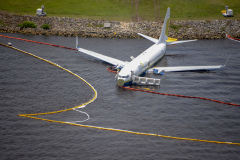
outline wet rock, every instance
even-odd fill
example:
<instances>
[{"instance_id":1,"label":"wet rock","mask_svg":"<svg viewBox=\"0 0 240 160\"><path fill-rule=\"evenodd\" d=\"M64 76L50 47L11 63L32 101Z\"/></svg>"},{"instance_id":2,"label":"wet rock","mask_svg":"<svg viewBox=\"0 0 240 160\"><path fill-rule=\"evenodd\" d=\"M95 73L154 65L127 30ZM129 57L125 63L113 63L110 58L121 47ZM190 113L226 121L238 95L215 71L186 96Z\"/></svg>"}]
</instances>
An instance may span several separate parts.
<instances>
[{"instance_id":1,"label":"wet rock","mask_svg":"<svg viewBox=\"0 0 240 160\"><path fill-rule=\"evenodd\" d=\"M90 37L111 38L137 38L141 37L136 33L142 33L155 38L158 38L160 35L163 22L153 22L149 21L137 22L122 22L114 21L94 20L83 18L53 17L44 17L25 15L17 15L4 12L0 12L0 19L2 23L0 25L0 32L19 33L27 34L46 35L74 36ZM236 37L240 38L240 20L201 20L195 21L189 20L191 21L170 21L169 30L169 37L181 39L216 39L225 38L226 33L230 34L232 37ZM33 22L37 25L37 29L27 28L21 28L17 26L25 21L29 21ZM45 30L40 27L45 24L49 24L51 26L49 30ZM108 28L104 28L104 23L109 23L112 25ZM178 29L175 29L177 25Z\"/></svg>"}]
</instances>

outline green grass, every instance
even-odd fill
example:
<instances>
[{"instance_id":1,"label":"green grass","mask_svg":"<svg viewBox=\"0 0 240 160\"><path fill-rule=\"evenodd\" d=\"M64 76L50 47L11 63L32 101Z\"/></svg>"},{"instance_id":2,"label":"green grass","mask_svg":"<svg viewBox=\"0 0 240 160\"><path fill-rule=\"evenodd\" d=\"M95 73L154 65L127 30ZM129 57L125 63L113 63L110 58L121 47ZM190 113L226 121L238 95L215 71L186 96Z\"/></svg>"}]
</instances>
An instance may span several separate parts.
<instances>
[{"instance_id":1,"label":"green grass","mask_svg":"<svg viewBox=\"0 0 240 160\"><path fill-rule=\"evenodd\" d=\"M33 23L35 22L25 21L23 23L18 25L19 27L24 28L38 28L36 27L38 26Z\"/></svg>"},{"instance_id":2,"label":"green grass","mask_svg":"<svg viewBox=\"0 0 240 160\"><path fill-rule=\"evenodd\" d=\"M132 19L132 9L131 0L38 0L34 1L30 0L2 0L0 3L0 10L6 11L12 13L19 14L36 15L36 9L41 7L41 5L44 5L48 16L73 17L81 18L100 19L110 20L131 21ZM226 5L233 9L234 17L229 19L240 19L240 0L159 0L160 4L160 11L161 21L165 16L165 14L167 7L171 7L171 19L176 20L188 20L211 19L226 19L221 14L221 10L224 10ZM153 0L140 0L139 5L139 15L142 20L146 20L155 21L155 8Z\"/></svg>"},{"instance_id":3,"label":"green grass","mask_svg":"<svg viewBox=\"0 0 240 160\"><path fill-rule=\"evenodd\" d=\"M45 24L40 27L46 30L49 29L50 29L50 25L49 24Z\"/></svg>"}]
</instances>

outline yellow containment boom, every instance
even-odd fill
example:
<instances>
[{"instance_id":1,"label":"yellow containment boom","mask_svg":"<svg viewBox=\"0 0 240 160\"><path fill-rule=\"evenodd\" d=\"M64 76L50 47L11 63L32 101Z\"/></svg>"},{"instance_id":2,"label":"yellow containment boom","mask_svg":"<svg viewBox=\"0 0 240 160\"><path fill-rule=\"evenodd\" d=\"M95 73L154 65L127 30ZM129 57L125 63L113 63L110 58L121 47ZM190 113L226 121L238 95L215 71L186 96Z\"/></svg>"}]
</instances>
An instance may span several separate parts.
<instances>
[{"instance_id":1,"label":"yellow containment boom","mask_svg":"<svg viewBox=\"0 0 240 160\"><path fill-rule=\"evenodd\" d=\"M165 41L168 42L174 42L178 40L178 39L167 37L169 38Z\"/></svg>"}]
</instances>

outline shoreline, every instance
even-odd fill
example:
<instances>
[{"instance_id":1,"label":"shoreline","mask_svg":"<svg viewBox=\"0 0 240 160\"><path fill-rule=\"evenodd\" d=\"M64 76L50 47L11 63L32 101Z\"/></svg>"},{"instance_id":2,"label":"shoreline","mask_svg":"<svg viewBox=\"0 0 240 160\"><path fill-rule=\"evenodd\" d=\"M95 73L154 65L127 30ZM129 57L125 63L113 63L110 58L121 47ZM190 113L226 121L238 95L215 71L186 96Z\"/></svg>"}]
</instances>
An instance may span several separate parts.
<instances>
[{"instance_id":1,"label":"shoreline","mask_svg":"<svg viewBox=\"0 0 240 160\"><path fill-rule=\"evenodd\" d=\"M141 33L150 36L154 38L158 38L160 34L163 22L151 22L153 21L133 22L110 21L102 20L95 20L78 18L58 17L45 17L25 15L18 15L0 11L0 32L41 35L75 36L83 37L106 38L141 38L137 33ZM240 38L240 20L225 19L227 20L200 20L178 21L170 21L169 28L169 37L180 39L219 39L226 38L226 33L230 35L235 38ZM34 22L37 26L37 28L22 28L17 26L25 21L29 21ZM51 28L46 30L39 27L45 24L49 24ZM104 23L110 23L110 27L104 29Z\"/></svg>"}]
</instances>

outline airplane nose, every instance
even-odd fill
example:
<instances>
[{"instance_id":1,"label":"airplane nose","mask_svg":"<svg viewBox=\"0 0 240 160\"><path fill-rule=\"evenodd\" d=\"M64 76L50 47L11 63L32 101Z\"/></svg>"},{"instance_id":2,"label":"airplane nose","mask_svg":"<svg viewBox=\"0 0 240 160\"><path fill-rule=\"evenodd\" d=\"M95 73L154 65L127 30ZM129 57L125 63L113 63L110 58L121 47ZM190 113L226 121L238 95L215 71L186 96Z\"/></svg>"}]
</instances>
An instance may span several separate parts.
<instances>
[{"instance_id":1,"label":"airplane nose","mask_svg":"<svg viewBox=\"0 0 240 160\"><path fill-rule=\"evenodd\" d=\"M123 86L125 82L123 79L118 79L118 84L119 86Z\"/></svg>"}]
</instances>

